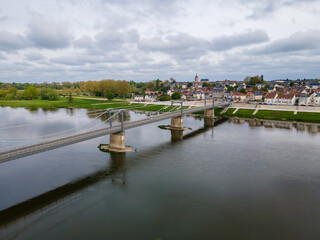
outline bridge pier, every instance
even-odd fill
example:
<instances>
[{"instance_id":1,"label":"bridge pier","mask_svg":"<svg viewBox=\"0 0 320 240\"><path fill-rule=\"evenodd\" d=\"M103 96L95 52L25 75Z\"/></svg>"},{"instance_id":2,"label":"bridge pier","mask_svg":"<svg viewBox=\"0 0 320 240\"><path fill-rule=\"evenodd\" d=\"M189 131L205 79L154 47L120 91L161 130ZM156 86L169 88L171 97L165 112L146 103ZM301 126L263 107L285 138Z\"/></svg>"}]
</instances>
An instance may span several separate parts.
<instances>
[{"instance_id":1,"label":"bridge pier","mask_svg":"<svg viewBox=\"0 0 320 240\"><path fill-rule=\"evenodd\" d=\"M184 129L183 126L183 118L182 116L180 117L172 118L171 120L171 124L170 128L179 129Z\"/></svg>"},{"instance_id":2,"label":"bridge pier","mask_svg":"<svg viewBox=\"0 0 320 240\"><path fill-rule=\"evenodd\" d=\"M214 118L214 109L206 109L208 110L204 110L204 117L207 118Z\"/></svg>"},{"instance_id":3,"label":"bridge pier","mask_svg":"<svg viewBox=\"0 0 320 240\"><path fill-rule=\"evenodd\" d=\"M214 109L206 109L208 110L204 110L204 126L207 127L214 127Z\"/></svg>"},{"instance_id":4,"label":"bridge pier","mask_svg":"<svg viewBox=\"0 0 320 240\"><path fill-rule=\"evenodd\" d=\"M125 131L121 131L116 133L110 134L110 138L109 145L105 145L101 147L103 149L112 152L131 152L133 148L125 146Z\"/></svg>"}]
</instances>

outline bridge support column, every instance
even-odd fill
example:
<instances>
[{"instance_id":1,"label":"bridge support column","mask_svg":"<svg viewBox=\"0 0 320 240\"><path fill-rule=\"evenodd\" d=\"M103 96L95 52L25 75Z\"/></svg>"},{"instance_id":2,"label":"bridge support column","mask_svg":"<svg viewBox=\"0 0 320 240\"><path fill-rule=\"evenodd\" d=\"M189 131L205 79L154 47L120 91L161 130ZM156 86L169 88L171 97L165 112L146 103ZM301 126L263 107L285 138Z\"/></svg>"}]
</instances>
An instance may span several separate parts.
<instances>
[{"instance_id":1,"label":"bridge support column","mask_svg":"<svg viewBox=\"0 0 320 240\"><path fill-rule=\"evenodd\" d=\"M207 127L213 127L214 125L214 109L207 109L209 110L205 110L204 113L204 126Z\"/></svg>"},{"instance_id":2,"label":"bridge support column","mask_svg":"<svg viewBox=\"0 0 320 240\"><path fill-rule=\"evenodd\" d=\"M125 146L125 133L126 132L122 131L121 132L110 134L110 138L109 145L106 145L102 146L102 148L108 151L113 152L128 152L132 151L132 148L130 147Z\"/></svg>"},{"instance_id":3,"label":"bridge support column","mask_svg":"<svg viewBox=\"0 0 320 240\"><path fill-rule=\"evenodd\" d=\"M177 118L172 118L171 120L171 124L170 128L183 129L183 117L175 117Z\"/></svg>"},{"instance_id":4,"label":"bridge support column","mask_svg":"<svg viewBox=\"0 0 320 240\"><path fill-rule=\"evenodd\" d=\"M207 118L214 118L214 109L207 109L209 110L205 110L204 113L204 117Z\"/></svg>"}]
</instances>

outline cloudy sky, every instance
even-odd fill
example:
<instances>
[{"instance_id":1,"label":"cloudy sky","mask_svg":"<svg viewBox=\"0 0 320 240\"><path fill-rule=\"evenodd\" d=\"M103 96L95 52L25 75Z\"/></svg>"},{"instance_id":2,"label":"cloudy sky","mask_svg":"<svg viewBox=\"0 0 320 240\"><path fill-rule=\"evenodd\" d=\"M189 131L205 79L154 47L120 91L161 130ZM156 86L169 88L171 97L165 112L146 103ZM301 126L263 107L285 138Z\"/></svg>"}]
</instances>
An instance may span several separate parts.
<instances>
[{"instance_id":1,"label":"cloudy sky","mask_svg":"<svg viewBox=\"0 0 320 240\"><path fill-rule=\"evenodd\" d=\"M196 73L202 78L213 80L243 80L245 76L261 74L268 80L284 78L320 78L320 0L139 0L8 0L0 2L0 82L36 82L100 80L109 78L142 81L146 81L158 78L164 80L173 77L179 81L192 81Z\"/></svg>"}]
</instances>

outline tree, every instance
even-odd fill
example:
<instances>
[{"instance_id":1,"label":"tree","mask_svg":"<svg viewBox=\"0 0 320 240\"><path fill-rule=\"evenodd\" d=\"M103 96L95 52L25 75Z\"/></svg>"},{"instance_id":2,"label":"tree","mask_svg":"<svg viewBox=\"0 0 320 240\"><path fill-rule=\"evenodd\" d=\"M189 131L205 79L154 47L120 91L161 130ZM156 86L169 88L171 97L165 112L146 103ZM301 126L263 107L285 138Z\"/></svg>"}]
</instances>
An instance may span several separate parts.
<instances>
[{"instance_id":1,"label":"tree","mask_svg":"<svg viewBox=\"0 0 320 240\"><path fill-rule=\"evenodd\" d=\"M213 86L209 83L205 82L202 84L202 87L211 87Z\"/></svg>"},{"instance_id":2,"label":"tree","mask_svg":"<svg viewBox=\"0 0 320 240\"><path fill-rule=\"evenodd\" d=\"M160 96L159 100L162 101L167 101L171 99L169 95L165 94L161 96Z\"/></svg>"},{"instance_id":3,"label":"tree","mask_svg":"<svg viewBox=\"0 0 320 240\"><path fill-rule=\"evenodd\" d=\"M172 99L175 100L182 98L181 97L181 93L177 91L178 92L174 92L171 96Z\"/></svg>"},{"instance_id":4,"label":"tree","mask_svg":"<svg viewBox=\"0 0 320 240\"><path fill-rule=\"evenodd\" d=\"M226 85L228 91L232 92L234 89L234 87L229 85Z\"/></svg>"},{"instance_id":5,"label":"tree","mask_svg":"<svg viewBox=\"0 0 320 240\"><path fill-rule=\"evenodd\" d=\"M36 99L38 96L38 90L33 86L28 86L26 90L23 93L24 99L29 100Z\"/></svg>"},{"instance_id":6,"label":"tree","mask_svg":"<svg viewBox=\"0 0 320 240\"><path fill-rule=\"evenodd\" d=\"M40 98L43 100L48 100L53 101L58 99L58 94L56 90L49 88L42 88L40 91Z\"/></svg>"},{"instance_id":7,"label":"tree","mask_svg":"<svg viewBox=\"0 0 320 240\"><path fill-rule=\"evenodd\" d=\"M17 92L17 88L11 87L13 88L9 88L8 91L9 94L12 94L13 97L16 96Z\"/></svg>"},{"instance_id":8,"label":"tree","mask_svg":"<svg viewBox=\"0 0 320 240\"><path fill-rule=\"evenodd\" d=\"M250 81L251 77L250 76L246 76L244 79L244 82L248 83Z\"/></svg>"},{"instance_id":9,"label":"tree","mask_svg":"<svg viewBox=\"0 0 320 240\"><path fill-rule=\"evenodd\" d=\"M240 91L240 93L246 94L247 92L245 88L242 88Z\"/></svg>"},{"instance_id":10,"label":"tree","mask_svg":"<svg viewBox=\"0 0 320 240\"><path fill-rule=\"evenodd\" d=\"M117 81L116 86L116 92L118 95L123 97L123 98L127 96L128 95L129 95L131 88L130 90L130 85L127 81L123 80L124 81Z\"/></svg>"},{"instance_id":11,"label":"tree","mask_svg":"<svg viewBox=\"0 0 320 240\"><path fill-rule=\"evenodd\" d=\"M106 95L106 96L108 100L112 100L114 98L114 94L112 92L108 92Z\"/></svg>"},{"instance_id":12,"label":"tree","mask_svg":"<svg viewBox=\"0 0 320 240\"><path fill-rule=\"evenodd\" d=\"M8 92L2 89L0 89L0 98L4 98L7 93Z\"/></svg>"},{"instance_id":13,"label":"tree","mask_svg":"<svg viewBox=\"0 0 320 240\"><path fill-rule=\"evenodd\" d=\"M245 77L244 81L245 81L247 85L255 85L259 83L263 83L264 82L263 77L263 76L264 75L258 76L259 75L252 77L249 76Z\"/></svg>"},{"instance_id":14,"label":"tree","mask_svg":"<svg viewBox=\"0 0 320 240\"><path fill-rule=\"evenodd\" d=\"M6 93L5 100L12 100L13 99L13 95L9 93L7 95Z\"/></svg>"}]
</instances>

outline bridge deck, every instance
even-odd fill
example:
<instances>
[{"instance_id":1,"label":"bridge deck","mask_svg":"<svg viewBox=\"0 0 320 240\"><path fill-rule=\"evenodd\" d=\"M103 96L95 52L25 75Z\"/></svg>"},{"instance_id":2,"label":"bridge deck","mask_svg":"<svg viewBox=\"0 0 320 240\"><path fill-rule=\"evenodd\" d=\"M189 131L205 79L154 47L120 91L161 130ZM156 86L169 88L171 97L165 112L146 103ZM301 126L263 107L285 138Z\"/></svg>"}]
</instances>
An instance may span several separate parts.
<instances>
[{"instance_id":1,"label":"bridge deck","mask_svg":"<svg viewBox=\"0 0 320 240\"><path fill-rule=\"evenodd\" d=\"M121 131L121 124L116 126L110 127L83 133L71 135L70 136L58 138L26 146L20 147L5 151L0 152L0 163L19 158L50 150L58 148L80 142L95 138L114 133ZM180 110L175 112L171 112L159 115L152 118L148 118L131 122L123 123L123 130L125 130L144 125L163 120L167 119L181 116ZM191 109L183 110L183 114L188 114L204 110L212 109L212 105L210 106L196 107Z\"/></svg>"}]
</instances>

